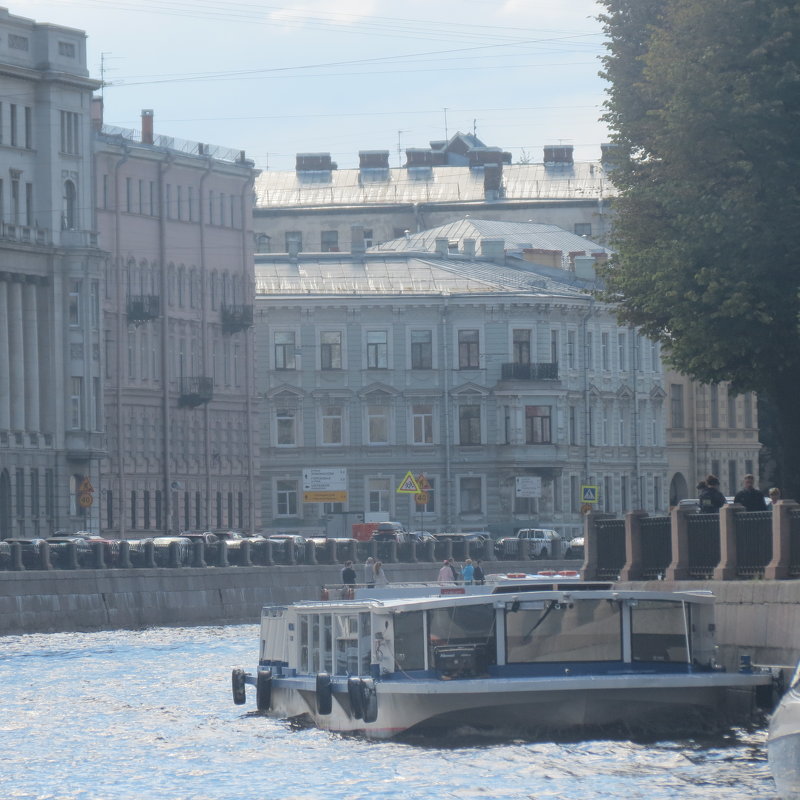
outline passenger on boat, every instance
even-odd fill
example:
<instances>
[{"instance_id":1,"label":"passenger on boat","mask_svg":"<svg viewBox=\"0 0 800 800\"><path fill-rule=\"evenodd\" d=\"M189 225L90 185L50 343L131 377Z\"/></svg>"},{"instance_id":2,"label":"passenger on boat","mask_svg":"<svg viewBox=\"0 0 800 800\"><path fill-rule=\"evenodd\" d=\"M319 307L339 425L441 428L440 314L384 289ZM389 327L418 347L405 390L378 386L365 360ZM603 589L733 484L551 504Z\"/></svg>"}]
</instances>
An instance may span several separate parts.
<instances>
[{"instance_id":1,"label":"passenger on boat","mask_svg":"<svg viewBox=\"0 0 800 800\"><path fill-rule=\"evenodd\" d=\"M437 580L439 584L450 584L456 582L457 578L457 573L450 559L445 559L442 566L439 571Z\"/></svg>"},{"instance_id":2,"label":"passenger on boat","mask_svg":"<svg viewBox=\"0 0 800 800\"><path fill-rule=\"evenodd\" d=\"M465 585L469 585L473 584L474 574L475 569L472 560L468 557L462 570L462 575L463 581Z\"/></svg>"},{"instance_id":3,"label":"passenger on boat","mask_svg":"<svg viewBox=\"0 0 800 800\"><path fill-rule=\"evenodd\" d=\"M341 572L341 581L343 585L355 585L356 581L356 573L353 567L352 561L347 560Z\"/></svg>"},{"instance_id":4,"label":"passenger on boat","mask_svg":"<svg viewBox=\"0 0 800 800\"><path fill-rule=\"evenodd\" d=\"M374 588L375 584L374 561L373 557L368 557L364 565L364 582L367 588Z\"/></svg>"},{"instance_id":5,"label":"passenger on boat","mask_svg":"<svg viewBox=\"0 0 800 800\"><path fill-rule=\"evenodd\" d=\"M381 586L388 585L389 581L383 569L382 562L378 560L374 564L374 577L373 579L374 585Z\"/></svg>"},{"instance_id":6,"label":"passenger on boat","mask_svg":"<svg viewBox=\"0 0 800 800\"><path fill-rule=\"evenodd\" d=\"M474 565L473 578L475 585L485 585L485 574L481 565L481 560L476 560Z\"/></svg>"}]
</instances>

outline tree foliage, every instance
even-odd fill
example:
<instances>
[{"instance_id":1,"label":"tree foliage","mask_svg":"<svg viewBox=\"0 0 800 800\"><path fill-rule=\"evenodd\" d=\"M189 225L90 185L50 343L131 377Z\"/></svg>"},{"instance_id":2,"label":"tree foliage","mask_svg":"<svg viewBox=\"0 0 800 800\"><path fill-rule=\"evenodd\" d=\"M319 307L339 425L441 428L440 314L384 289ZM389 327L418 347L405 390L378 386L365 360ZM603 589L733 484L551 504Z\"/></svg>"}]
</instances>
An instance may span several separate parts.
<instances>
[{"instance_id":1,"label":"tree foliage","mask_svg":"<svg viewBox=\"0 0 800 800\"><path fill-rule=\"evenodd\" d=\"M735 390L755 390L768 397L784 442L793 442L793 465L785 464L784 480L800 492L800 417L795 402L800 376L800 3L788 0L601 0L607 45L603 74L609 82L606 116L619 152L613 179L620 192L612 244L617 253L604 272L607 298L619 303L620 319L663 343L669 364L702 382L731 381Z\"/></svg>"}]
</instances>

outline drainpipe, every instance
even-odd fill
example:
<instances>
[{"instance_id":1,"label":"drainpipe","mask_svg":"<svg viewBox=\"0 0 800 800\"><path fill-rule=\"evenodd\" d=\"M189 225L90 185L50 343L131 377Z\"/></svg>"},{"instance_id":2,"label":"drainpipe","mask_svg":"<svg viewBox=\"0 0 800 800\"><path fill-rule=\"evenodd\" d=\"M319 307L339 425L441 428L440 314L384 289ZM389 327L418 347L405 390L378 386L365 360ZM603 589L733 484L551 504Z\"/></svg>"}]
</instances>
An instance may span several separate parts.
<instances>
[{"instance_id":1,"label":"drainpipe","mask_svg":"<svg viewBox=\"0 0 800 800\"><path fill-rule=\"evenodd\" d=\"M453 495L451 483L451 441L452 435L450 413L450 360L448 338L449 333L448 328L448 298L446 294L443 298L444 305L442 315L443 371L444 404L445 458L445 480L446 510L445 525L449 530L453 501Z\"/></svg>"},{"instance_id":2,"label":"drainpipe","mask_svg":"<svg viewBox=\"0 0 800 800\"><path fill-rule=\"evenodd\" d=\"M638 398L639 356L639 339L634 329L629 327L629 331L634 343L632 355L633 361L632 367L633 391L633 419L632 417L635 458L635 478L637 502L634 504L634 508L641 509L643 505L639 487L640 463L641 456L640 448Z\"/></svg>"},{"instance_id":3,"label":"drainpipe","mask_svg":"<svg viewBox=\"0 0 800 800\"><path fill-rule=\"evenodd\" d=\"M122 441L123 424L122 391L123 337L127 338L127 303L125 302L126 288L123 284L122 251L120 240L121 223L120 218L120 169L129 159L130 151L127 143L123 141L124 154L114 166L114 216L115 236L114 253L117 275L117 311L116 374L116 390L115 405L117 432L117 457L119 484L118 514L119 518L119 539L125 539L125 507L126 485L124 467Z\"/></svg>"},{"instance_id":4,"label":"drainpipe","mask_svg":"<svg viewBox=\"0 0 800 800\"><path fill-rule=\"evenodd\" d=\"M169 329L166 227L165 190L164 177L171 167L172 157L167 151L163 161L158 162L158 215L159 256L161 280L161 366L162 398L164 479L162 489L164 516L162 521L166 533L169 533L171 526L175 526L174 535L179 534L180 526L176 523L178 502L177 493L172 487L173 482L171 468L170 368L169 348L170 338Z\"/></svg>"},{"instance_id":5,"label":"drainpipe","mask_svg":"<svg viewBox=\"0 0 800 800\"><path fill-rule=\"evenodd\" d=\"M202 345L201 360L204 370L207 369L208 337L207 313L208 309L207 298L207 289L206 238L206 210L207 204L203 194L204 185L212 170L213 164L211 157L208 157L206 169L200 179L199 189L200 259L200 272L203 290L201 294L201 341ZM209 421L209 403L203 403L204 452L204 463L206 488L205 511L205 528L211 527L211 463Z\"/></svg>"},{"instance_id":6,"label":"drainpipe","mask_svg":"<svg viewBox=\"0 0 800 800\"><path fill-rule=\"evenodd\" d=\"M249 505L250 511L248 515L248 532L252 535L255 531L255 466L253 441L255 437L252 423L253 372L251 366L251 354L254 336L254 328L246 329L244 338L245 350L243 355L245 364L246 408L246 432L248 473L247 478ZM241 195L242 244L243 300L249 299L254 304L254 276L249 273L250 260L248 255L252 246L252 231L248 231L245 224L248 195L252 195L255 178L252 174L244 183ZM248 242L248 233L250 238Z\"/></svg>"}]
</instances>

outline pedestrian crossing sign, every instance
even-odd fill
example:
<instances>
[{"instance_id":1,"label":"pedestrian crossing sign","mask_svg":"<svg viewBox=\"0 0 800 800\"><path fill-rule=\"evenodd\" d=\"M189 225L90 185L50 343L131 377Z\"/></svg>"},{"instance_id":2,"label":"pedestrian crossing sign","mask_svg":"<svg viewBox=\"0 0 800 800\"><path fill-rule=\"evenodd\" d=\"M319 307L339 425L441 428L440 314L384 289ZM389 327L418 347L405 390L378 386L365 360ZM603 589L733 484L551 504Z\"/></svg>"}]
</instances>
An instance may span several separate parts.
<instances>
[{"instance_id":1,"label":"pedestrian crossing sign","mask_svg":"<svg viewBox=\"0 0 800 800\"><path fill-rule=\"evenodd\" d=\"M408 471L397 488L396 493L416 494L420 493L420 487L413 475L411 471Z\"/></svg>"},{"instance_id":2,"label":"pedestrian crossing sign","mask_svg":"<svg viewBox=\"0 0 800 800\"><path fill-rule=\"evenodd\" d=\"M598 502L598 486L588 485L583 485L581 488L581 502L593 504Z\"/></svg>"}]
</instances>

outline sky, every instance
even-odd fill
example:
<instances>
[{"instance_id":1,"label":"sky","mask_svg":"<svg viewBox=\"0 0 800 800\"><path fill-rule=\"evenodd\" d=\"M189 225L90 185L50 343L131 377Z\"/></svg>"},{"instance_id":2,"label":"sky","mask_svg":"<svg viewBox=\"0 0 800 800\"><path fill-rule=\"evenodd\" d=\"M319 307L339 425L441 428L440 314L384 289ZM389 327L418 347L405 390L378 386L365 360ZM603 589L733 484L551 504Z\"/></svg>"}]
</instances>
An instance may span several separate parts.
<instances>
[{"instance_id":1,"label":"sky","mask_svg":"<svg viewBox=\"0 0 800 800\"><path fill-rule=\"evenodd\" d=\"M457 131L476 133L485 144L509 150L514 161L541 162L544 145L572 144L576 162L600 159L600 144L610 137L600 120L606 87L598 73L605 48L595 0L346 0L272 0L275 4L220 0L4 0L11 14L85 30L90 76L104 80L105 124L139 131L142 109L153 109L155 133L245 151L260 169L293 169L298 152L329 152L340 168L357 167L359 150L390 150L390 165L399 167L407 147L426 147L431 140L447 139Z\"/></svg>"}]
</instances>

